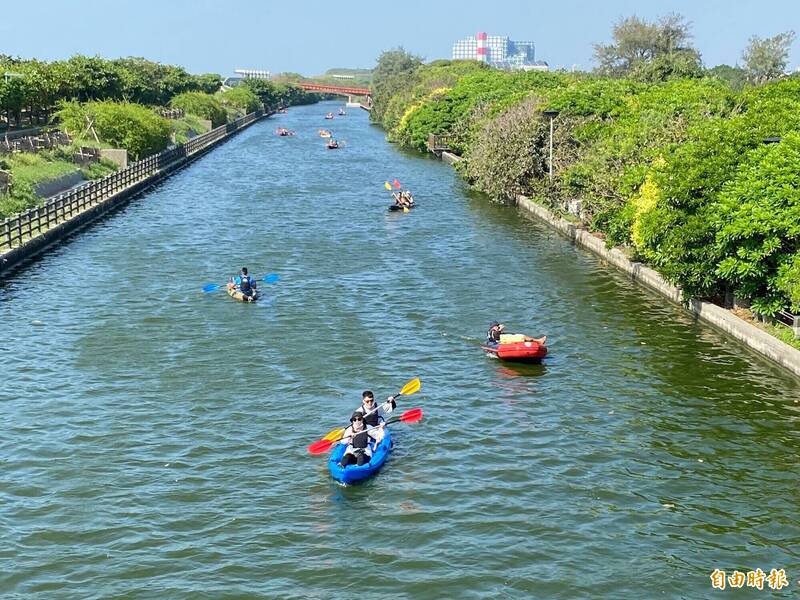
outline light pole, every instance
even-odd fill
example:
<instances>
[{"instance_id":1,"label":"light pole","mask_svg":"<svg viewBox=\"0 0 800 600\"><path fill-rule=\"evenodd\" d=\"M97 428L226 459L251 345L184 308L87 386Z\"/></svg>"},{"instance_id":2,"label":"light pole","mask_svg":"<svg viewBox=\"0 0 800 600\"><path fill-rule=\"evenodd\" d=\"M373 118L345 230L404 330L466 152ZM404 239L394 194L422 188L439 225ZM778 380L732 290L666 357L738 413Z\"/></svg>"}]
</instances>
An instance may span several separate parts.
<instances>
[{"instance_id":1,"label":"light pole","mask_svg":"<svg viewBox=\"0 0 800 600\"><path fill-rule=\"evenodd\" d=\"M549 179L552 184L553 177L553 148L554 126L554 119L559 115L559 111L551 109L543 111L543 115L549 117L550 121L550 128L549 151Z\"/></svg>"}]
</instances>

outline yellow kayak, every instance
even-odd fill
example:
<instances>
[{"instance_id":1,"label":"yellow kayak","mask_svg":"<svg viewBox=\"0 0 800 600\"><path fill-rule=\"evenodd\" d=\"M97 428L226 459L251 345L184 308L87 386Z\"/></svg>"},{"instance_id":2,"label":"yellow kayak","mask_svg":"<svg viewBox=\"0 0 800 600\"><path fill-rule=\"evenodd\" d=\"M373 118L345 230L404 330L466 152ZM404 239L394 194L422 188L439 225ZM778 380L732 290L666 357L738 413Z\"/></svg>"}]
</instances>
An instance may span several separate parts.
<instances>
[{"instance_id":1,"label":"yellow kayak","mask_svg":"<svg viewBox=\"0 0 800 600\"><path fill-rule=\"evenodd\" d=\"M253 291L253 296L247 297L240 291L236 285L232 283L228 283L227 287L227 291L228 295L237 300L243 302L255 302L258 297L257 289Z\"/></svg>"}]
</instances>

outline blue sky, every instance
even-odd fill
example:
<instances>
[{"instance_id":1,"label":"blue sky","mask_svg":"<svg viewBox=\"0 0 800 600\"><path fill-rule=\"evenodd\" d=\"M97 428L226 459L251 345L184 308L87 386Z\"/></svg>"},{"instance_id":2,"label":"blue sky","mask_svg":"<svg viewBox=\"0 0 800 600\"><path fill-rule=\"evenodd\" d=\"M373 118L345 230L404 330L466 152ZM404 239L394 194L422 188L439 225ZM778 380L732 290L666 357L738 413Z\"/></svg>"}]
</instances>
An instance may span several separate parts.
<instances>
[{"instance_id":1,"label":"blue sky","mask_svg":"<svg viewBox=\"0 0 800 600\"><path fill-rule=\"evenodd\" d=\"M693 23L694 40L707 66L738 61L751 35L768 36L793 28L800 31L800 0L666 0L659 2L562 0L547 2L516 0L414 0L357 2L309 0L102 0L4 0L0 13L0 53L53 60L79 53L108 57L137 56L185 66L190 72L216 72L227 75L239 67L317 74L331 67L372 67L381 50L401 46L428 59L449 58L454 40L482 31L536 43L537 57L553 66L592 68L592 43L609 41L611 26L618 18L634 14L651 19L669 12L679 12ZM800 68L800 41L795 41L790 57L790 68Z\"/></svg>"}]
</instances>

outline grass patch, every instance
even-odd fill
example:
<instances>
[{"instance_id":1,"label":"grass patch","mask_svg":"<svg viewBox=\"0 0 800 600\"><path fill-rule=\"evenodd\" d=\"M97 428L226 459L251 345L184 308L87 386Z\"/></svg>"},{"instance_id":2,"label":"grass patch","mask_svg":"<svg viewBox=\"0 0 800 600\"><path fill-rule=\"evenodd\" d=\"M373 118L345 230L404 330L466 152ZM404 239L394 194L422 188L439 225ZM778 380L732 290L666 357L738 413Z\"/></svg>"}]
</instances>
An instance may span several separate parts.
<instances>
[{"instance_id":1,"label":"grass patch","mask_svg":"<svg viewBox=\"0 0 800 600\"><path fill-rule=\"evenodd\" d=\"M204 122L198 117L194 115L188 114L181 119L171 120L172 125L175 138L175 143L180 144L186 143L190 139L210 130Z\"/></svg>"},{"instance_id":2,"label":"grass patch","mask_svg":"<svg viewBox=\"0 0 800 600\"><path fill-rule=\"evenodd\" d=\"M734 315L744 320L796 349L800 350L800 338L795 338L792 329L780 323L766 323L757 319L750 309L738 308L730 310Z\"/></svg>"},{"instance_id":3,"label":"grass patch","mask_svg":"<svg viewBox=\"0 0 800 600\"><path fill-rule=\"evenodd\" d=\"M99 179L109 174L114 172L118 169L118 165L108 159L102 158L99 162L93 163L79 169L84 179L89 180Z\"/></svg>"},{"instance_id":4,"label":"grass patch","mask_svg":"<svg viewBox=\"0 0 800 600\"><path fill-rule=\"evenodd\" d=\"M83 141L79 141L74 146L62 146L55 149L38 153L17 153L4 156L0 164L1 169L11 172L11 186L9 194L0 194L0 220L7 218L25 210L41 204L43 199L34 193L34 189L37 184L80 171L83 178L88 180L101 178L117 170L116 164L106 159L102 159L97 163L93 163L82 168L72 162L72 154Z\"/></svg>"},{"instance_id":5,"label":"grass patch","mask_svg":"<svg viewBox=\"0 0 800 600\"><path fill-rule=\"evenodd\" d=\"M775 324L761 323L759 326L774 337L795 348L800 350L800 338L795 338L792 329L781 324Z\"/></svg>"},{"instance_id":6,"label":"grass patch","mask_svg":"<svg viewBox=\"0 0 800 600\"><path fill-rule=\"evenodd\" d=\"M60 156L61 152L49 151L36 154L28 153L18 153L6 156L2 162L5 166L4 170L9 170L12 175L12 190L18 186L31 186L44 181L52 180L79 170L77 166Z\"/></svg>"},{"instance_id":7,"label":"grass patch","mask_svg":"<svg viewBox=\"0 0 800 600\"><path fill-rule=\"evenodd\" d=\"M86 147L102 149L111 149L115 147L111 144L101 141L97 141L93 138L74 138L72 144L75 148L82 147Z\"/></svg>"}]
</instances>

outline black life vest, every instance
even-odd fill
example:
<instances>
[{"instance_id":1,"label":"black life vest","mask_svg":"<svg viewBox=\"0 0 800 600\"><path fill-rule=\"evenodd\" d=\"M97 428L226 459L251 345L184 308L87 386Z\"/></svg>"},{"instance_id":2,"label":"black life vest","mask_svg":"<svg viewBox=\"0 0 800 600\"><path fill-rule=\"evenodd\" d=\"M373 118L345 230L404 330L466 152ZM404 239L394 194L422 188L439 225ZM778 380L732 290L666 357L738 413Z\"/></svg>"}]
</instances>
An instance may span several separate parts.
<instances>
[{"instance_id":1,"label":"black life vest","mask_svg":"<svg viewBox=\"0 0 800 600\"><path fill-rule=\"evenodd\" d=\"M352 447L356 449L363 449L368 447L369 439L369 435L367 431L363 430L363 431L356 433L353 437L351 443Z\"/></svg>"},{"instance_id":2,"label":"black life vest","mask_svg":"<svg viewBox=\"0 0 800 600\"><path fill-rule=\"evenodd\" d=\"M375 408L369 415L371 409L367 409L363 403L360 408L361 411L364 416L365 425L370 426L377 426L379 423L379 417L376 403Z\"/></svg>"},{"instance_id":3,"label":"black life vest","mask_svg":"<svg viewBox=\"0 0 800 600\"><path fill-rule=\"evenodd\" d=\"M490 343L498 343L500 338L500 333L498 330L490 329L487 333L487 341Z\"/></svg>"}]
</instances>

